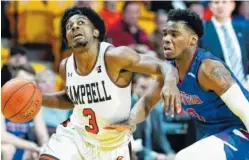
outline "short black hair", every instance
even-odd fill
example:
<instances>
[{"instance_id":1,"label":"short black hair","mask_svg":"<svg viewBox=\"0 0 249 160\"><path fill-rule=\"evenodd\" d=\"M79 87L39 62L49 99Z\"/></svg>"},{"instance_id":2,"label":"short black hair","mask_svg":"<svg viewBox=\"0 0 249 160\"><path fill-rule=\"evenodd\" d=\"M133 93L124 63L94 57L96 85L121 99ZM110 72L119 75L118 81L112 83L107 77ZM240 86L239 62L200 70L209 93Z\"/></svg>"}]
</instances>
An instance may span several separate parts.
<instances>
[{"instance_id":1,"label":"short black hair","mask_svg":"<svg viewBox=\"0 0 249 160\"><path fill-rule=\"evenodd\" d=\"M19 45L15 46L10 49L10 55L13 56L17 54L26 55L28 51L27 49Z\"/></svg>"},{"instance_id":2,"label":"short black hair","mask_svg":"<svg viewBox=\"0 0 249 160\"><path fill-rule=\"evenodd\" d=\"M181 9L172 9L174 10L170 10L168 14L168 21L185 21L187 26L193 30L198 36L200 38L202 37L204 33L203 28L203 23L200 17L195 13L189 10Z\"/></svg>"},{"instance_id":3,"label":"short black hair","mask_svg":"<svg viewBox=\"0 0 249 160\"><path fill-rule=\"evenodd\" d=\"M103 20L94 10L89 7L82 7L74 6L69 8L65 11L61 21L61 27L62 37L67 43L66 34L66 24L69 18L73 16L74 15L78 14L86 16L91 22L94 26L95 28L99 30L99 36L98 38L101 43L104 39L106 30L104 21Z\"/></svg>"}]
</instances>

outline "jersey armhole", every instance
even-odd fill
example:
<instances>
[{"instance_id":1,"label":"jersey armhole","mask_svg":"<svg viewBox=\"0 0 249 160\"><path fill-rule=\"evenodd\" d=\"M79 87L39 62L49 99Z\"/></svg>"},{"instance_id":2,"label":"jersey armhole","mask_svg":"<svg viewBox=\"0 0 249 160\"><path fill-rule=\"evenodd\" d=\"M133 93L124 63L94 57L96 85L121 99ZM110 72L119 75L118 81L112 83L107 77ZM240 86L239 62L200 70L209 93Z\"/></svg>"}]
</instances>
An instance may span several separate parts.
<instances>
[{"instance_id":1,"label":"jersey armhole","mask_svg":"<svg viewBox=\"0 0 249 160\"><path fill-rule=\"evenodd\" d=\"M201 64L202 66L202 61L201 61L199 66L197 68L196 81L196 83L200 89L206 92L214 92L211 90L206 90L200 85L198 75L199 75L199 71ZM209 58L209 59L214 60L216 59Z\"/></svg>"},{"instance_id":2,"label":"jersey armhole","mask_svg":"<svg viewBox=\"0 0 249 160\"><path fill-rule=\"evenodd\" d=\"M132 81L132 77L133 77L131 72L131 74L130 79L127 84L123 85L116 84L115 81L112 80L108 72L108 70L106 60L105 54L109 48L110 47L114 47L112 46L108 46L106 49L105 53L103 55L103 59L106 73L110 81L116 86L120 88L124 88L128 87L131 83ZM121 73L122 72L127 72L125 71L129 72L127 70L121 69L119 72L118 78L117 78L118 80Z\"/></svg>"},{"instance_id":3,"label":"jersey armhole","mask_svg":"<svg viewBox=\"0 0 249 160\"><path fill-rule=\"evenodd\" d=\"M68 58L69 58L68 56L65 60L65 66L64 67L65 73L64 86L65 91L66 91L66 87L67 79L67 66Z\"/></svg>"}]
</instances>

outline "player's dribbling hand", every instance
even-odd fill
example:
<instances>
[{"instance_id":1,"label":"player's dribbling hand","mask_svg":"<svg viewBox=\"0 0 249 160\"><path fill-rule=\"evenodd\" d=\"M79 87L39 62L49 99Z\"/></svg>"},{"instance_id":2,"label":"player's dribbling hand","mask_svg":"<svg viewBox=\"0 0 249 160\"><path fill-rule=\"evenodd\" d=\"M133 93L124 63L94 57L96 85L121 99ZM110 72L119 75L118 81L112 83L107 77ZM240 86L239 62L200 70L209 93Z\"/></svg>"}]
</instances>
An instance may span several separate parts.
<instances>
[{"instance_id":1,"label":"player's dribbling hand","mask_svg":"<svg viewBox=\"0 0 249 160\"><path fill-rule=\"evenodd\" d=\"M165 82L161 92L162 102L163 100L163 105L165 109L165 113L167 116L170 109L171 115L173 118L174 116L175 111L179 114L181 114L183 110L182 110L180 98L180 93L178 87L177 89L177 84L176 80L170 80Z\"/></svg>"}]
</instances>

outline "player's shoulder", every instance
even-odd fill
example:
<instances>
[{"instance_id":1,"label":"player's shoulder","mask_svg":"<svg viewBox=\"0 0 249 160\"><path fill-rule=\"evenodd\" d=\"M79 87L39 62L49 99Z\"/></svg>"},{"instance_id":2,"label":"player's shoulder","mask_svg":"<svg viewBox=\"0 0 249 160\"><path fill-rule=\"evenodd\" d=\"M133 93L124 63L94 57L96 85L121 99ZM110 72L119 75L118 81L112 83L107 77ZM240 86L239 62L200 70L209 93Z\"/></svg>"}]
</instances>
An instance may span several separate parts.
<instances>
[{"instance_id":1,"label":"player's shoulder","mask_svg":"<svg viewBox=\"0 0 249 160\"><path fill-rule=\"evenodd\" d=\"M130 47L124 46L120 46L118 47L109 47L107 51L106 52L106 57L105 55L106 60L109 60L113 62L117 62L117 64L119 64L126 61L129 61L135 58L139 58L137 52L136 52L132 49Z\"/></svg>"},{"instance_id":2,"label":"player's shoulder","mask_svg":"<svg viewBox=\"0 0 249 160\"><path fill-rule=\"evenodd\" d=\"M124 46L115 47L111 46L113 47L109 47L106 52L107 56L113 56L111 57L115 56L119 56L124 54L129 53L133 51L134 52L130 47Z\"/></svg>"},{"instance_id":3,"label":"player's shoulder","mask_svg":"<svg viewBox=\"0 0 249 160\"><path fill-rule=\"evenodd\" d=\"M210 82L211 83L213 81L221 80L225 77L230 77L230 72L222 62L214 59L207 59L203 61L202 62L199 68L198 73L198 77L199 81L202 81L206 83L206 82Z\"/></svg>"},{"instance_id":4,"label":"player's shoulder","mask_svg":"<svg viewBox=\"0 0 249 160\"><path fill-rule=\"evenodd\" d=\"M202 61L199 68L199 73L203 74L207 74L206 75L210 73L211 71L215 70L220 71L218 70L222 69L226 67L219 61L214 59L206 59Z\"/></svg>"}]
</instances>

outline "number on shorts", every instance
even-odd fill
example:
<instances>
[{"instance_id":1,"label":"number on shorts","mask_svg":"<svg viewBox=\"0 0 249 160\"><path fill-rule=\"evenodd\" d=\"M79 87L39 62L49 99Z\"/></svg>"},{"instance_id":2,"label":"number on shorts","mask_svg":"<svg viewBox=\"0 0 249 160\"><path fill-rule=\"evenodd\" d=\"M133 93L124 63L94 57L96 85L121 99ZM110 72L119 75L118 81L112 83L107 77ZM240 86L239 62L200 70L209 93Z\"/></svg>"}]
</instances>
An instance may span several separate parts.
<instances>
[{"instance_id":1,"label":"number on shorts","mask_svg":"<svg viewBox=\"0 0 249 160\"><path fill-rule=\"evenodd\" d=\"M94 133L92 134L97 134L99 132L99 128L98 128L95 115L94 111L90 108L86 108L84 109L83 110L83 115L86 116L90 115L89 124L89 126L85 126L85 129L89 132Z\"/></svg>"}]
</instances>

